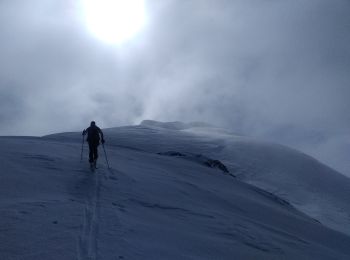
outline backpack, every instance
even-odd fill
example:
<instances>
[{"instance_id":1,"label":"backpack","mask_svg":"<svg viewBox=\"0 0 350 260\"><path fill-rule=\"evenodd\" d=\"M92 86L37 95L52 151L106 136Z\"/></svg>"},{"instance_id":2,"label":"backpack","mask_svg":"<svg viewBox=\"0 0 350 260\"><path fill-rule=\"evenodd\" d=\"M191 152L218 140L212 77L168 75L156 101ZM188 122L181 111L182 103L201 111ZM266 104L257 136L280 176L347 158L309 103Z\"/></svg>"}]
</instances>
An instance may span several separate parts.
<instances>
[{"instance_id":1,"label":"backpack","mask_svg":"<svg viewBox=\"0 0 350 260\"><path fill-rule=\"evenodd\" d=\"M86 129L87 133L87 141L90 142L98 144L100 140L100 134L99 134L101 130L96 126L91 126Z\"/></svg>"}]
</instances>

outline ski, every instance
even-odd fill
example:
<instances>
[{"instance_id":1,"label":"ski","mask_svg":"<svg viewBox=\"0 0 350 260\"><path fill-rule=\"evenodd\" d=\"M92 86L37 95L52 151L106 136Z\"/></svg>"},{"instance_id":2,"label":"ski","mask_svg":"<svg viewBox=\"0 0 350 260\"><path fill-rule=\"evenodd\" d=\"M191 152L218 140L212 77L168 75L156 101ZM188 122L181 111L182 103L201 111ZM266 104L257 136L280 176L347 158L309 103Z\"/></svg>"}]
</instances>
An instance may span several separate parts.
<instances>
[{"instance_id":1,"label":"ski","mask_svg":"<svg viewBox=\"0 0 350 260\"><path fill-rule=\"evenodd\" d=\"M90 169L93 173L95 171L95 167L93 163L90 163Z\"/></svg>"},{"instance_id":2,"label":"ski","mask_svg":"<svg viewBox=\"0 0 350 260\"><path fill-rule=\"evenodd\" d=\"M96 161L92 162L90 164L90 170L93 172L97 169L99 168L96 166Z\"/></svg>"}]
</instances>

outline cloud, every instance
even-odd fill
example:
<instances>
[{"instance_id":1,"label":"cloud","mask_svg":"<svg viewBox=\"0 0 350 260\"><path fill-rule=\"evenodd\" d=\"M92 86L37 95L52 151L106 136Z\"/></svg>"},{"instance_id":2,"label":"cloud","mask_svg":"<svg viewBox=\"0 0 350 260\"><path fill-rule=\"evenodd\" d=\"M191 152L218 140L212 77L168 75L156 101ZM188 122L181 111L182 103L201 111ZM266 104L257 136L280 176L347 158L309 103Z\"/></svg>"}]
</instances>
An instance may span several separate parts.
<instances>
[{"instance_id":1,"label":"cloud","mask_svg":"<svg viewBox=\"0 0 350 260\"><path fill-rule=\"evenodd\" d=\"M17 1L1 1L0 6L0 26L2 34L0 70L1 111L0 118L2 124L0 134L43 134L62 131L79 130L93 118L104 127L137 123L143 119L195 121L205 121L230 128L237 132L265 138L300 148L333 165L341 165L331 158L331 152L338 148L343 152L344 137L350 126L350 88L350 29L350 2L345 0L293 0L282 1L272 0L196 0L181 2L173 0L147 1L149 21L145 29L128 42L117 46L106 45L90 35L82 20L79 5L68 1L49 0L45 2L34 0L29 2ZM313 150L315 143L300 139L300 133L309 133L325 136ZM327 140L338 140L331 144Z\"/></svg>"}]
</instances>

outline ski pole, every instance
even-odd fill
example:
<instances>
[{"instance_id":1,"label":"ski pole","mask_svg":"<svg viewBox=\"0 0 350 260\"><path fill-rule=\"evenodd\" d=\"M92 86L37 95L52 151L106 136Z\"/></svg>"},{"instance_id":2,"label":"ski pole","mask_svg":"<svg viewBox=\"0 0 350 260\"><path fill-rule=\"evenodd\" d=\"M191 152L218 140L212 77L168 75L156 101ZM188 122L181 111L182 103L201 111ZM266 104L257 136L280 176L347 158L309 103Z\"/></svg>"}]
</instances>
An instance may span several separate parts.
<instances>
[{"instance_id":1,"label":"ski pole","mask_svg":"<svg viewBox=\"0 0 350 260\"><path fill-rule=\"evenodd\" d=\"M108 160L107 155L104 144L102 144L102 145L104 152L106 161L108 168L109 170L110 168Z\"/></svg>"},{"instance_id":2,"label":"ski pole","mask_svg":"<svg viewBox=\"0 0 350 260\"><path fill-rule=\"evenodd\" d=\"M83 158L83 154L84 140L84 133L82 136L82 142L81 153L81 157L80 161L81 163Z\"/></svg>"}]
</instances>

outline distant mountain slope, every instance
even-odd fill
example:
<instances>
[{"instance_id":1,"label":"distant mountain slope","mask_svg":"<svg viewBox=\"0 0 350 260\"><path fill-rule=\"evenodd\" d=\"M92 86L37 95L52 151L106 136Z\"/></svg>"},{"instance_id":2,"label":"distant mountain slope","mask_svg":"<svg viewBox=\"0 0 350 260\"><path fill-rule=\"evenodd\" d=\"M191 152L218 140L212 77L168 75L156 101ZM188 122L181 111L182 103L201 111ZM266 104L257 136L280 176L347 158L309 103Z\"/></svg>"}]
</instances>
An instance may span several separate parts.
<instances>
[{"instance_id":1,"label":"distant mountain slope","mask_svg":"<svg viewBox=\"0 0 350 260\"><path fill-rule=\"evenodd\" d=\"M161 122L156 126L145 125L105 129L106 149L112 169L107 169L101 148L98 171L91 173L87 165L85 145L84 160L80 164L81 133L63 133L39 138L1 137L0 162L2 166L0 188L0 259L183 259L348 259L350 255L350 237L326 227L297 209L287 201L298 189L286 189L289 193L280 197L243 181L254 182L260 172L263 185L269 182L268 170L259 166L283 168L300 160L307 165L319 165L317 161L288 148L256 142L243 137L235 136L225 131L206 126L187 127L181 130L162 127ZM236 178L217 168L210 168L204 162L210 158L222 161ZM297 175L292 178L276 181L275 185L282 185L279 191L296 179L302 182L309 182L308 171L303 175ZM288 161L281 165L273 163L276 158ZM339 176L325 166L324 174L329 170L331 176ZM347 199L340 196L344 192L340 190L338 195L341 203ZM328 199L334 191L325 189ZM260 154L270 154L267 162ZM290 174L289 170L284 170L279 176ZM329 182L338 181L336 177L329 177ZM320 184L314 193L324 189Z\"/></svg>"},{"instance_id":2,"label":"distant mountain slope","mask_svg":"<svg viewBox=\"0 0 350 260\"><path fill-rule=\"evenodd\" d=\"M346 177L311 157L296 150L280 145L265 142L235 135L226 130L209 126L192 126L188 123L184 130L170 129L171 123L164 123L165 128L161 122L151 123L147 122L138 126L114 129L110 132L114 144L136 147L142 150L153 152L175 151L202 154L222 161L232 174L236 175L238 179L262 188L288 201L299 209L330 227L342 232L350 234L350 209L350 179ZM149 141L144 142L141 137L145 135L149 137Z\"/></svg>"}]
</instances>

